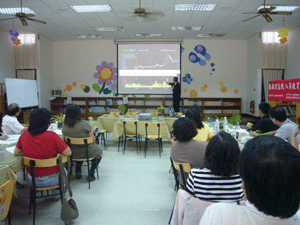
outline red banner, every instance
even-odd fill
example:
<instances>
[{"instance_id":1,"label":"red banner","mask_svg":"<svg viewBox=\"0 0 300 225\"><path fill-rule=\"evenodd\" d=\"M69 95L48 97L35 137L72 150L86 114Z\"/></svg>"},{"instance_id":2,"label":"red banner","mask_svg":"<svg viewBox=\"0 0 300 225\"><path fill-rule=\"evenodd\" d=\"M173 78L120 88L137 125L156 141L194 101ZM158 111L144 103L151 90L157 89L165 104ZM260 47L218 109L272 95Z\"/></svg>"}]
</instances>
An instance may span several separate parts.
<instances>
[{"instance_id":1,"label":"red banner","mask_svg":"<svg viewBox=\"0 0 300 225\"><path fill-rule=\"evenodd\" d=\"M297 79L277 80L273 81L269 81L269 93L268 100L278 101L295 102L300 102L300 78L295 78Z\"/></svg>"}]
</instances>

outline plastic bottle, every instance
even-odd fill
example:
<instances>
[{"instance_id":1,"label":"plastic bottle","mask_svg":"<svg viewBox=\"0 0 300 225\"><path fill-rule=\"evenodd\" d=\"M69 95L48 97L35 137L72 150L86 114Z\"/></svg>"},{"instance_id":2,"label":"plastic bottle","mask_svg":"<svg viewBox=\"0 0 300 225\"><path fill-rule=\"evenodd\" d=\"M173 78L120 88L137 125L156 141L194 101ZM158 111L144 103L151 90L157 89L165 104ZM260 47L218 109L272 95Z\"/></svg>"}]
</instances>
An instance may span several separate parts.
<instances>
[{"instance_id":1,"label":"plastic bottle","mask_svg":"<svg viewBox=\"0 0 300 225\"><path fill-rule=\"evenodd\" d=\"M219 131L219 119L217 117L215 124L216 133L220 132Z\"/></svg>"},{"instance_id":2,"label":"plastic bottle","mask_svg":"<svg viewBox=\"0 0 300 225\"><path fill-rule=\"evenodd\" d=\"M236 127L234 125L231 131L231 133L232 137L236 139Z\"/></svg>"},{"instance_id":3,"label":"plastic bottle","mask_svg":"<svg viewBox=\"0 0 300 225\"><path fill-rule=\"evenodd\" d=\"M236 128L236 139L239 139L240 129L239 121Z\"/></svg>"},{"instance_id":4,"label":"plastic bottle","mask_svg":"<svg viewBox=\"0 0 300 225\"><path fill-rule=\"evenodd\" d=\"M226 132L228 132L228 124L227 117L224 117L224 123L223 130Z\"/></svg>"}]
</instances>

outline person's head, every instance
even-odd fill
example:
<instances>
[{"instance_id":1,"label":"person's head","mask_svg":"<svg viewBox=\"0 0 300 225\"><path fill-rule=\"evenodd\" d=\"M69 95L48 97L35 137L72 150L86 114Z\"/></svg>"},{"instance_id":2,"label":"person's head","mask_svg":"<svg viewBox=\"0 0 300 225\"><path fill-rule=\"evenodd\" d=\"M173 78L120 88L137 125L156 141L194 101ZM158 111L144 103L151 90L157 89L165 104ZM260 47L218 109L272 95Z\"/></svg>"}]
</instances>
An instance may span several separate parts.
<instances>
[{"instance_id":1,"label":"person's head","mask_svg":"<svg viewBox=\"0 0 300 225\"><path fill-rule=\"evenodd\" d=\"M38 108L33 110L32 110L29 117L29 123L28 130L31 135L36 135L44 132L47 131L48 127L49 127L51 118L51 114L50 111L44 108Z\"/></svg>"},{"instance_id":2,"label":"person's head","mask_svg":"<svg viewBox=\"0 0 300 225\"><path fill-rule=\"evenodd\" d=\"M228 177L232 175L237 174L237 167L238 159L240 155L240 149L236 140L229 134L223 131L222 131L212 137L206 148L205 157L205 167L211 170L211 173L218 176L224 176Z\"/></svg>"},{"instance_id":3,"label":"person's head","mask_svg":"<svg viewBox=\"0 0 300 225\"><path fill-rule=\"evenodd\" d=\"M292 145L280 138L274 136L265 135L261 136L258 136L246 142L241 154L238 165L239 169L239 173L243 181L242 189L243 188L248 200L260 211L271 216L283 218L288 218L294 215L299 210L300 196L300 152L292 146Z\"/></svg>"},{"instance_id":4,"label":"person's head","mask_svg":"<svg viewBox=\"0 0 300 225\"><path fill-rule=\"evenodd\" d=\"M172 132L171 132L174 137L175 142L176 141L183 142L187 142L191 140L196 136L198 132L197 131L195 122L190 119L186 117L182 117L178 119L173 123L173 128Z\"/></svg>"},{"instance_id":5,"label":"person's head","mask_svg":"<svg viewBox=\"0 0 300 225\"><path fill-rule=\"evenodd\" d=\"M270 118L275 125L281 125L287 118L286 114L286 110L282 107L278 106L276 107L274 107L269 110L269 112Z\"/></svg>"},{"instance_id":6,"label":"person's head","mask_svg":"<svg viewBox=\"0 0 300 225\"><path fill-rule=\"evenodd\" d=\"M6 114L10 116L18 116L20 113L20 108L18 104L17 103L13 103L8 106Z\"/></svg>"},{"instance_id":7,"label":"person's head","mask_svg":"<svg viewBox=\"0 0 300 225\"><path fill-rule=\"evenodd\" d=\"M261 114L262 116L267 115L268 115L268 113L271 107L269 103L265 102L261 102L259 105L259 112L258 110L259 114Z\"/></svg>"},{"instance_id":8,"label":"person's head","mask_svg":"<svg viewBox=\"0 0 300 225\"><path fill-rule=\"evenodd\" d=\"M178 78L176 77L173 78L174 83L177 82L178 82Z\"/></svg>"},{"instance_id":9,"label":"person's head","mask_svg":"<svg viewBox=\"0 0 300 225\"><path fill-rule=\"evenodd\" d=\"M200 112L202 112L196 107L192 108L192 107L188 109L185 114L185 117L189 118L195 122L196 124L197 129L200 129L204 127L204 126L200 119ZM199 109L201 110L201 108Z\"/></svg>"},{"instance_id":10,"label":"person's head","mask_svg":"<svg viewBox=\"0 0 300 225\"><path fill-rule=\"evenodd\" d=\"M65 118L64 123L64 124L71 128L75 126L74 125L78 122L81 121L81 114L79 106L75 104L73 104L68 106L67 105Z\"/></svg>"}]
</instances>

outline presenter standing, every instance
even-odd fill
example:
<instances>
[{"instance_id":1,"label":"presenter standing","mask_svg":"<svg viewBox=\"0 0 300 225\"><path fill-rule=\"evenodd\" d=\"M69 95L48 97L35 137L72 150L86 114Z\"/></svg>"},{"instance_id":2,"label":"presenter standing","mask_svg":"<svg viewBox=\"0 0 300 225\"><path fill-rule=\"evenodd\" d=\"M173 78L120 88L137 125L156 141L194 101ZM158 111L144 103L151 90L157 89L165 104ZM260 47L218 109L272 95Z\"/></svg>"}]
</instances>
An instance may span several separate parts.
<instances>
[{"instance_id":1,"label":"presenter standing","mask_svg":"<svg viewBox=\"0 0 300 225\"><path fill-rule=\"evenodd\" d=\"M175 112L179 112L179 106L180 102L181 90L180 83L178 82L178 78L176 77L173 78L174 85L172 86L173 96L173 107L175 111Z\"/></svg>"}]
</instances>

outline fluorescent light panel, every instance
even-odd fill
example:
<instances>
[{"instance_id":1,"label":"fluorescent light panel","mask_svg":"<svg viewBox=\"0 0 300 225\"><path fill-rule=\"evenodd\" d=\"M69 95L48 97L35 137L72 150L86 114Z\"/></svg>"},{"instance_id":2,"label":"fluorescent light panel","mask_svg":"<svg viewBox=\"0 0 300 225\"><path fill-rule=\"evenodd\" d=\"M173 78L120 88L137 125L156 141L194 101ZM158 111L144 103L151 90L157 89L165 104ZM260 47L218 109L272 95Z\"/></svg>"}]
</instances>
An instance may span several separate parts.
<instances>
[{"instance_id":1,"label":"fluorescent light panel","mask_svg":"<svg viewBox=\"0 0 300 225\"><path fill-rule=\"evenodd\" d=\"M194 27L186 26L171 26L171 30L175 31L180 30L180 31L189 30L200 31L202 27L200 25L199 27L193 26Z\"/></svg>"},{"instance_id":2,"label":"fluorescent light panel","mask_svg":"<svg viewBox=\"0 0 300 225\"><path fill-rule=\"evenodd\" d=\"M89 38L101 38L101 36L99 35L92 34L94 35L90 34L86 35L81 34L83 35L74 35L75 37L80 39Z\"/></svg>"},{"instance_id":3,"label":"fluorescent light panel","mask_svg":"<svg viewBox=\"0 0 300 225\"><path fill-rule=\"evenodd\" d=\"M215 8L217 4L175 4L175 11L211 11L215 9L213 8Z\"/></svg>"},{"instance_id":4,"label":"fluorescent light panel","mask_svg":"<svg viewBox=\"0 0 300 225\"><path fill-rule=\"evenodd\" d=\"M293 6L277 5L266 5L265 7L267 8L271 8L269 7L273 6L277 8L271 11L273 12L291 12L296 10L300 7L298 6ZM256 10L258 10L262 8L264 8L264 6L262 5Z\"/></svg>"},{"instance_id":5,"label":"fluorescent light panel","mask_svg":"<svg viewBox=\"0 0 300 225\"><path fill-rule=\"evenodd\" d=\"M225 36L225 34L221 34L215 33L216 34L211 33L209 34L198 34L197 37L201 37L205 38L208 37L221 37Z\"/></svg>"},{"instance_id":6,"label":"fluorescent light panel","mask_svg":"<svg viewBox=\"0 0 300 225\"><path fill-rule=\"evenodd\" d=\"M112 7L111 9L110 5L76 5L74 6L70 6L74 11L79 12L110 12L112 11Z\"/></svg>"},{"instance_id":7,"label":"fluorescent light panel","mask_svg":"<svg viewBox=\"0 0 300 225\"><path fill-rule=\"evenodd\" d=\"M26 7L22 7L22 10L21 10L21 7L16 7L14 8L0 8L0 13L3 14L12 14L21 13L21 11L24 13L29 14L35 14L35 12L30 9Z\"/></svg>"},{"instance_id":8,"label":"fluorescent light panel","mask_svg":"<svg viewBox=\"0 0 300 225\"><path fill-rule=\"evenodd\" d=\"M142 33L138 33L134 35L137 37L162 37L162 34L156 34Z\"/></svg>"},{"instance_id":9,"label":"fluorescent light panel","mask_svg":"<svg viewBox=\"0 0 300 225\"><path fill-rule=\"evenodd\" d=\"M124 31L124 28L122 27L94 27L93 29L97 30L98 31Z\"/></svg>"}]
</instances>

